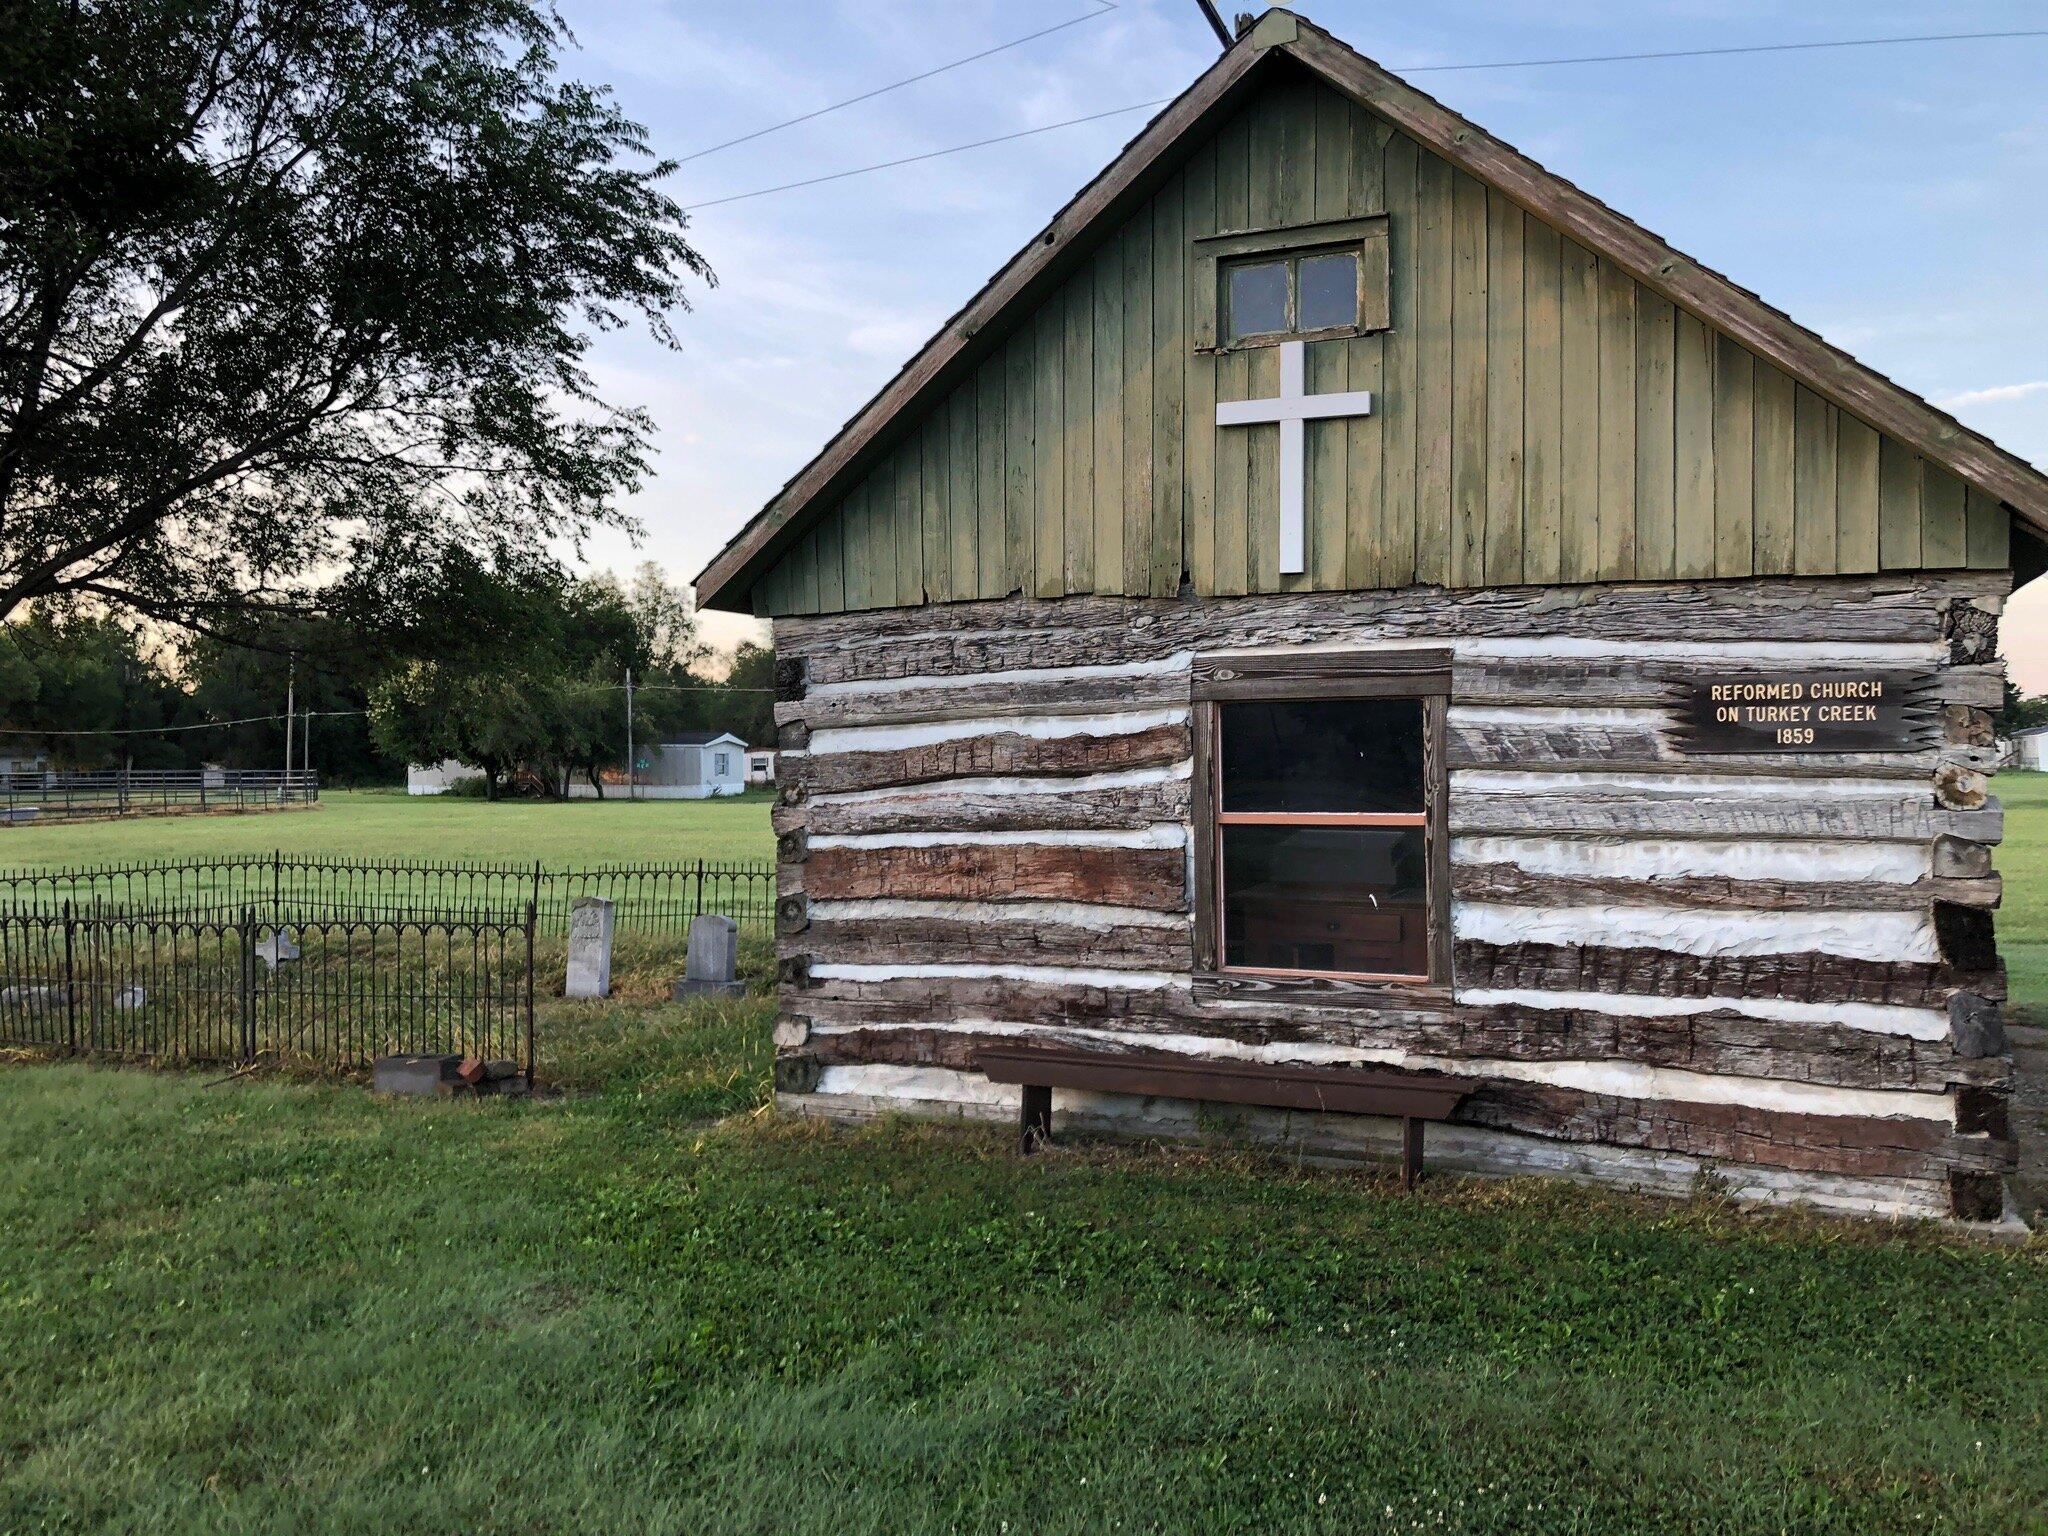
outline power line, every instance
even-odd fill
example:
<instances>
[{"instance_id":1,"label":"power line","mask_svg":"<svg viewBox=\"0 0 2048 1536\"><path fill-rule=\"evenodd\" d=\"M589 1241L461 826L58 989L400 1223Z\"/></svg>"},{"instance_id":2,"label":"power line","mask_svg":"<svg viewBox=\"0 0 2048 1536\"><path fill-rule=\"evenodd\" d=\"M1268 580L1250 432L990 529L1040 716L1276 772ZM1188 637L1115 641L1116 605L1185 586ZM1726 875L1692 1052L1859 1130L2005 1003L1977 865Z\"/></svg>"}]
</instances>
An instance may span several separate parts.
<instances>
[{"instance_id":1,"label":"power line","mask_svg":"<svg viewBox=\"0 0 2048 1536\"><path fill-rule=\"evenodd\" d=\"M1880 37L1537 59L1403 66L1391 71L1403 75L1568 66L1954 42L2048 38L2048 29ZM1172 97L1132 104L918 154L698 202L685 206L686 213L819 185L974 150L1165 105Z\"/></svg>"},{"instance_id":2,"label":"power line","mask_svg":"<svg viewBox=\"0 0 2048 1536\"><path fill-rule=\"evenodd\" d=\"M301 711L289 716L282 713L244 717L223 721L152 727L59 730L28 727L0 727L0 735L63 738L118 736L153 736L232 728L241 725L307 718L351 718L367 716L368 709ZM634 692L665 692L739 694L773 694L771 687L747 687L716 684L688 685L663 685L635 683ZM613 691L621 691L623 685L602 685Z\"/></svg>"},{"instance_id":3,"label":"power line","mask_svg":"<svg viewBox=\"0 0 2048 1536\"><path fill-rule=\"evenodd\" d=\"M681 157L676 163L681 165L769 135L932 78L971 63L986 59L1058 32L1095 20L1119 8L1115 0L1089 0L1101 9L1038 30L997 45L800 115L710 146Z\"/></svg>"},{"instance_id":4,"label":"power line","mask_svg":"<svg viewBox=\"0 0 2048 1536\"><path fill-rule=\"evenodd\" d=\"M2048 29L1919 35L1753 45L1524 60L1418 66L1397 71L1405 74L1527 68L1661 60L1966 41L2018 39L2048 37Z\"/></svg>"},{"instance_id":5,"label":"power line","mask_svg":"<svg viewBox=\"0 0 2048 1536\"><path fill-rule=\"evenodd\" d=\"M683 211L689 212L844 179L1020 139L1064 128L1163 105L1172 98L1130 105L907 157L687 205Z\"/></svg>"},{"instance_id":6,"label":"power line","mask_svg":"<svg viewBox=\"0 0 2048 1536\"><path fill-rule=\"evenodd\" d=\"M368 710L334 710L330 711L298 711L295 716L275 714L239 718L225 721L143 728L111 728L92 730L49 730L27 727L0 727L0 735L74 738L108 736L152 736L231 728L241 725L311 717L325 718L356 717L366 715Z\"/></svg>"}]
</instances>

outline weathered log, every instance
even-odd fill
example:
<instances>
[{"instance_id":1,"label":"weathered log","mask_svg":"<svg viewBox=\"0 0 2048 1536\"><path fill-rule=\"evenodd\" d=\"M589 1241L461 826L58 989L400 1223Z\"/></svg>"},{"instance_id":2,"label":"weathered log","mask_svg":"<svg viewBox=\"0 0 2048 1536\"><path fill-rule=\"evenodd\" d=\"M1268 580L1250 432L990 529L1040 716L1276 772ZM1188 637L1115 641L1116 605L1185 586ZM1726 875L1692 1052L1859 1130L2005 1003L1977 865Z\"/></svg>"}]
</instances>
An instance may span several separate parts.
<instances>
[{"instance_id":1,"label":"weathered log","mask_svg":"<svg viewBox=\"0 0 2048 1536\"><path fill-rule=\"evenodd\" d=\"M1186 650L1282 647L1290 644L1403 640L1442 642L1461 637L1603 639L1637 644L1645 637L1723 642L1754 638L1823 644L1939 643L1944 637L1942 607L1954 598L2001 597L2011 582L2002 572L1733 583L1699 583L1493 589L1454 593L1431 587L1363 592L1289 594L1198 603L1082 596L1050 604L1026 598L777 620L778 647L811 660L810 684L1152 660Z\"/></svg>"},{"instance_id":2,"label":"weathered log","mask_svg":"<svg viewBox=\"0 0 2048 1536\"><path fill-rule=\"evenodd\" d=\"M1172 911L1186 908L1185 857L1180 849L1136 849L1000 843L933 847L824 847L811 850L805 885L813 899L898 898L999 901L1034 899L1064 900Z\"/></svg>"},{"instance_id":3,"label":"weathered log","mask_svg":"<svg viewBox=\"0 0 2048 1536\"><path fill-rule=\"evenodd\" d=\"M1943 607L1941 631L1949 643L1951 661L1960 664L1990 662L1997 657L1998 613L1992 609L1968 598L1952 599Z\"/></svg>"},{"instance_id":4,"label":"weathered log","mask_svg":"<svg viewBox=\"0 0 2048 1536\"><path fill-rule=\"evenodd\" d=\"M2001 898L2002 883L1996 875L1978 879L1924 879L1909 883L1751 879L1716 876L1651 876L1647 877L1538 875L1509 864L1453 864L1453 890L1458 899L1552 906L1611 904L1764 911L1922 910L1936 900L1973 908L1996 908Z\"/></svg>"},{"instance_id":5,"label":"weathered log","mask_svg":"<svg viewBox=\"0 0 2048 1536\"><path fill-rule=\"evenodd\" d=\"M820 963L902 965L942 963L1101 967L1187 973L1193 962L1191 926L1182 922L1170 927L1136 923L1077 924L1054 921L979 921L925 916L821 920L812 925L810 944Z\"/></svg>"},{"instance_id":6,"label":"weathered log","mask_svg":"<svg viewBox=\"0 0 2048 1536\"><path fill-rule=\"evenodd\" d=\"M1947 742L1986 748L1996 747L1995 717L1990 711L1959 704L1947 704L1942 707L1944 738Z\"/></svg>"},{"instance_id":7,"label":"weathered log","mask_svg":"<svg viewBox=\"0 0 2048 1536\"><path fill-rule=\"evenodd\" d=\"M1649 836L1783 839L1829 837L1921 842L1945 834L1993 844L2002 838L2002 812L1995 804L1978 811L1942 811L1926 792L1890 797L1703 796L1698 794L1597 793L1583 790L1524 793L1462 791L1454 781L1450 807L1452 833L1582 833Z\"/></svg>"},{"instance_id":8,"label":"weathered log","mask_svg":"<svg viewBox=\"0 0 2048 1536\"><path fill-rule=\"evenodd\" d=\"M1674 744L1667 729L1653 725L1588 725L1576 723L1567 710L1544 711L1557 719L1522 723L1472 722L1453 710L1447 726L1447 758L1450 768L1543 770L1579 774L1669 771L1692 775L1838 779L1846 777L1923 781L1946 765L1983 772L1995 767L1995 748L1951 745L1908 752L1798 755L1774 754L1687 754Z\"/></svg>"},{"instance_id":9,"label":"weathered log","mask_svg":"<svg viewBox=\"0 0 2048 1536\"><path fill-rule=\"evenodd\" d=\"M1979 879L1992 876L1992 852L1985 843L1952 834L1942 834L1934 840L1932 852L1932 871L1936 878Z\"/></svg>"},{"instance_id":10,"label":"weathered log","mask_svg":"<svg viewBox=\"0 0 2048 1536\"><path fill-rule=\"evenodd\" d=\"M1888 963L1817 953L1738 955L1701 955L1646 948L1581 947L1528 943L1498 945L1462 938L1455 946L1456 976L1461 987L1528 988L1645 996L1767 998L1814 1002L1868 1002L1943 1009L1956 991L1965 990L2002 1000L2006 992L2003 973L1965 971L1948 964L1905 962Z\"/></svg>"},{"instance_id":11,"label":"weathered log","mask_svg":"<svg viewBox=\"0 0 2048 1536\"><path fill-rule=\"evenodd\" d=\"M2015 1161L2010 1143L1956 1135L1940 1120L1798 1113L1722 1104L1623 1097L1546 1084L1480 1078L1452 1121L1575 1142L1598 1142L1732 1162L1866 1176L1940 1178L1954 1171L2001 1172ZM964 1030L814 1030L796 1059L824 1066L876 1063L943 1067L971 1072L977 1051L987 1046L1012 1042L1015 1037ZM1103 1041L1048 1031L1034 1037L1114 1053L1143 1048L1143 1042Z\"/></svg>"},{"instance_id":12,"label":"weathered log","mask_svg":"<svg viewBox=\"0 0 2048 1536\"><path fill-rule=\"evenodd\" d=\"M812 695L800 703L777 706L777 720L803 718L813 730L924 722L1152 708L1190 702L1188 673L1180 671L1106 676L1084 671L1072 676L979 682L966 679L948 684L908 688L883 688Z\"/></svg>"},{"instance_id":13,"label":"weathered log","mask_svg":"<svg viewBox=\"0 0 2048 1536\"><path fill-rule=\"evenodd\" d=\"M810 926L809 903L808 896L800 892L778 898L776 906L776 932L783 937L803 933Z\"/></svg>"},{"instance_id":14,"label":"weathered log","mask_svg":"<svg viewBox=\"0 0 2048 1536\"><path fill-rule=\"evenodd\" d=\"M963 791L940 786L931 792L852 802L821 800L809 806L809 827L816 834L854 834L928 831L933 832L1134 829L1167 823L1185 823L1189 816L1189 784L1184 778L1152 784L1102 789L1071 789L1055 793L1001 794Z\"/></svg>"},{"instance_id":15,"label":"weathered log","mask_svg":"<svg viewBox=\"0 0 2048 1536\"><path fill-rule=\"evenodd\" d=\"M1953 1044L1957 1056L1967 1058L2003 1058L2008 1049L2002 1010L1997 1003L1972 993L1960 992L1950 999L1949 1008Z\"/></svg>"},{"instance_id":16,"label":"weathered log","mask_svg":"<svg viewBox=\"0 0 2048 1536\"><path fill-rule=\"evenodd\" d=\"M1394 1011L1216 1008L1176 990L1146 992L1000 978L920 978L856 983L822 976L802 1005L822 1026L944 1028L961 1019L991 1019L1050 1027L1110 1029L1123 1036L1192 1035L1240 1046L1307 1045L1399 1050L1449 1060L1527 1063L1610 1062L1835 1088L1938 1092L1960 1084L1997 1088L2011 1081L2010 1065L2002 1060L1965 1060L1946 1043L1836 1025L1756 1019L1726 1009L1686 1015L1608 1013L1596 1010L1462 1005Z\"/></svg>"},{"instance_id":17,"label":"weathered log","mask_svg":"<svg viewBox=\"0 0 2048 1536\"><path fill-rule=\"evenodd\" d=\"M1940 804L1949 809L1970 811L1983 807L1989 798L1989 786L1986 773L1959 762L1944 762L1934 773L1933 780L1936 797Z\"/></svg>"},{"instance_id":18,"label":"weathered log","mask_svg":"<svg viewBox=\"0 0 2048 1536\"><path fill-rule=\"evenodd\" d=\"M1192 748L1189 727L1174 723L1121 734L1038 737L1021 733L1001 732L890 750L836 752L807 756L800 773L809 795L929 783L953 778L987 776L1050 775L1069 776L1175 764L1190 759Z\"/></svg>"},{"instance_id":19,"label":"weathered log","mask_svg":"<svg viewBox=\"0 0 2048 1536\"><path fill-rule=\"evenodd\" d=\"M875 679L875 686L844 685L842 689L775 706L777 723L804 722L812 730L1187 705L1191 694L1188 670L1105 673L1097 657L1065 667L1034 666L1015 675L968 673L902 686L902 680ZM1698 675L1703 662L1639 656L1617 641L1614 656L1602 658L1505 658L1480 654L1458 657L1451 675L1453 706L1513 707L1540 710L1603 708L1670 709L1686 681ZM1936 672L1930 662L1934 697L1948 708L1992 708L2002 701L2002 676L1992 667L1949 667Z\"/></svg>"},{"instance_id":20,"label":"weathered log","mask_svg":"<svg viewBox=\"0 0 2048 1536\"><path fill-rule=\"evenodd\" d=\"M1957 1136L1937 1120L1811 1115L1729 1105L1623 1098L1543 1085L1491 1081L1467 1098L1453 1120L1572 1141L1599 1142L1736 1162L1854 1175L1890 1177L1940 1177L1953 1170L2002 1172L2014 1163L2011 1144Z\"/></svg>"}]
</instances>

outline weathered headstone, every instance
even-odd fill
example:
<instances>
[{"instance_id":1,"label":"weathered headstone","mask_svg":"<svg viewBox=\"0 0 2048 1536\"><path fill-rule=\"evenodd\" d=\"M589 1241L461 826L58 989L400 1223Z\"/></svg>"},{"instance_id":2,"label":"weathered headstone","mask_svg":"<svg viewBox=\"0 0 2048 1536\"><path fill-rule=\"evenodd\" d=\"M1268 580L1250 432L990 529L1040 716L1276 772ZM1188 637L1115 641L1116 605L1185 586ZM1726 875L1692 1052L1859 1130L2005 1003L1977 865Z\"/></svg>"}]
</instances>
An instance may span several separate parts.
<instances>
[{"instance_id":1,"label":"weathered headstone","mask_svg":"<svg viewBox=\"0 0 2048 1536\"><path fill-rule=\"evenodd\" d=\"M267 930L255 946L256 956L265 962L269 970L274 973L281 963L298 959L302 952L287 930L281 928L276 930Z\"/></svg>"},{"instance_id":2,"label":"weathered headstone","mask_svg":"<svg viewBox=\"0 0 2048 1536\"><path fill-rule=\"evenodd\" d=\"M573 999L601 999L609 996L611 963L615 918L614 902L599 897L582 897L573 902L570 912L567 967L564 996Z\"/></svg>"},{"instance_id":3,"label":"weathered headstone","mask_svg":"<svg viewBox=\"0 0 2048 1536\"><path fill-rule=\"evenodd\" d=\"M745 991L744 983L737 979L737 922L723 915L701 915L693 919L689 929L685 976L674 984L673 996L678 1000L703 995L739 995Z\"/></svg>"}]
</instances>

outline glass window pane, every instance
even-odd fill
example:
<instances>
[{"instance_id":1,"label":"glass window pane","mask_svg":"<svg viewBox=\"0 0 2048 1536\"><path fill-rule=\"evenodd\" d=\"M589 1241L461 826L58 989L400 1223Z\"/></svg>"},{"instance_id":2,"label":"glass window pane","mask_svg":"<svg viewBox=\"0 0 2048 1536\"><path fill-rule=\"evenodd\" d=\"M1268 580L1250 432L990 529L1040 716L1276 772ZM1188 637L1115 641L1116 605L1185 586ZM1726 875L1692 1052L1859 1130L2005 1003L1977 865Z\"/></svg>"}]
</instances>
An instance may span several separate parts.
<instances>
[{"instance_id":1,"label":"glass window pane","mask_svg":"<svg viewBox=\"0 0 2048 1536\"><path fill-rule=\"evenodd\" d=\"M1232 266L1229 270L1229 298L1230 334L1232 338L1287 330L1287 269L1285 261Z\"/></svg>"},{"instance_id":2,"label":"glass window pane","mask_svg":"<svg viewBox=\"0 0 2048 1536\"><path fill-rule=\"evenodd\" d=\"M1223 850L1223 961L1229 967L1418 976L1429 974L1425 843L1422 829L1233 825L1218 828Z\"/></svg>"},{"instance_id":3,"label":"glass window pane","mask_svg":"<svg viewBox=\"0 0 2048 1536\"><path fill-rule=\"evenodd\" d=\"M1358 273L1356 256L1349 253L1303 257L1299 267L1298 329L1306 331L1357 324Z\"/></svg>"},{"instance_id":4,"label":"glass window pane","mask_svg":"<svg viewBox=\"0 0 2048 1536\"><path fill-rule=\"evenodd\" d=\"M1228 812L1357 813L1418 813L1424 810L1423 702L1414 698L1367 698L1323 701L1293 700L1226 704L1219 707L1221 808Z\"/></svg>"}]
</instances>

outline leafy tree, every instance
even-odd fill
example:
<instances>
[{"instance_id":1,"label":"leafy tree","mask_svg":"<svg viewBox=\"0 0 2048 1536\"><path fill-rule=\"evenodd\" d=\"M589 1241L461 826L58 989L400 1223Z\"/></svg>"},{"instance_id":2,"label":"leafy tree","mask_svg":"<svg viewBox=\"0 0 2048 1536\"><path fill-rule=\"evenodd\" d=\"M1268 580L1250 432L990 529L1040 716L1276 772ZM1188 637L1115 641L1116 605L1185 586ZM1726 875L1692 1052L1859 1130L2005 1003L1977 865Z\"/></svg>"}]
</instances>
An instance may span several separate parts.
<instances>
[{"instance_id":1,"label":"leafy tree","mask_svg":"<svg viewBox=\"0 0 2048 1536\"><path fill-rule=\"evenodd\" d=\"M2048 696L2025 697L2009 678L2004 680L2002 706L1995 718L1995 729L2000 736L2007 736L2018 730L2048 724Z\"/></svg>"},{"instance_id":2,"label":"leafy tree","mask_svg":"<svg viewBox=\"0 0 2048 1536\"><path fill-rule=\"evenodd\" d=\"M584 363L590 332L640 320L666 345L689 277L710 278L635 124L601 91L557 75L567 31L546 0L10 0L0 12L0 620L37 598L69 593L205 629L250 608L372 617L461 557L484 569L531 561L550 543L630 522L618 505L648 465L650 420L602 401Z\"/></svg>"},{"instance_id":3,"label":"leafy tree","mask_svg":"<svg viewBox=\"0 0 2048 1536\"><path fill-rule=\"evenodd\" d=\"M288 679L294 708L303 716L294 725L294 763L315 769L327 784L389 783L403 775L404 765L377 750L365 715L374 679L395 663L383 647L368 642L358 627L326 618L281 620L259 626L237 643L206 635L184 650L182 668L197 708L208 721L248 721L204 734L207 757L242 768L279 768L284 763L286 722L276 717L286 708Z\"/></svg>"},{"instance_id":4,"label":"leafy tree","mask_svg":"<svg viewBox=\"0 0 2048 1536\"><path fill-rule=\"evenodd\" d=\"M415 661L382 680L373 692L370 718L373 740L390 757L413 763L434 763L451 758L479 769L485 777L488 797L495 800L521 765L547 763L558 738L549 718L551 701L533 687L530 680L513 673L478 674L437 662Z\"/></svg>"},{"instance_id":5,"label":"leafy tree","mask_svg":"<svg viewBox=\"0 0 2048 1536\"><path fill-rule=\"evenodd\" d=\"M197 766L200 743L185 734L154 734L157 728L190 723L190 702L132 625L67 604L32 604L22 619L6 627L6 653L0 656L0 687L10 692L0 750L11 756L45 751L58 766L89 769L116 766L166 768Z\"/></svg>"},{"instance_id":6,"label":"leafy tree","mask_svg":"<svg viewBox=\"0 0 2048 1536\"><path fill-rule=\"evenodd\" d=\"M714 694L708 695L709 728L732 732L752 746L772 746L778 738L774 722L774 693L775 653L773 647L746 642L736 649L731 667Z\"/></svg>"},{"instance_id":7,"label":"leafy tree","mask_svg":"<svg viewBox=\"0 0 2048 1536\"><path fill-rule=\"evenodd\" d=\"M370 692L371 737L381 750L407 762L432 762L451 757L485 770L493 794L523 765L560 790L579 772L602 792L602 770L623 760L626 730L624 676L629 667L643 680L660 673L666 657L692 653L689 612L666 598L658 569L644 566L630 592L609 576L572 582L556 573L531 571L479 580L462 598L461 609L493 615L490 626L442 636L439 648L398 668ZM636 695L633 727L638 740L653 740L664 725L660 691ZM423 629L438 632L430 604ZM417 631L406 642L417 648Z\"/></svg>"}]
</instances>

